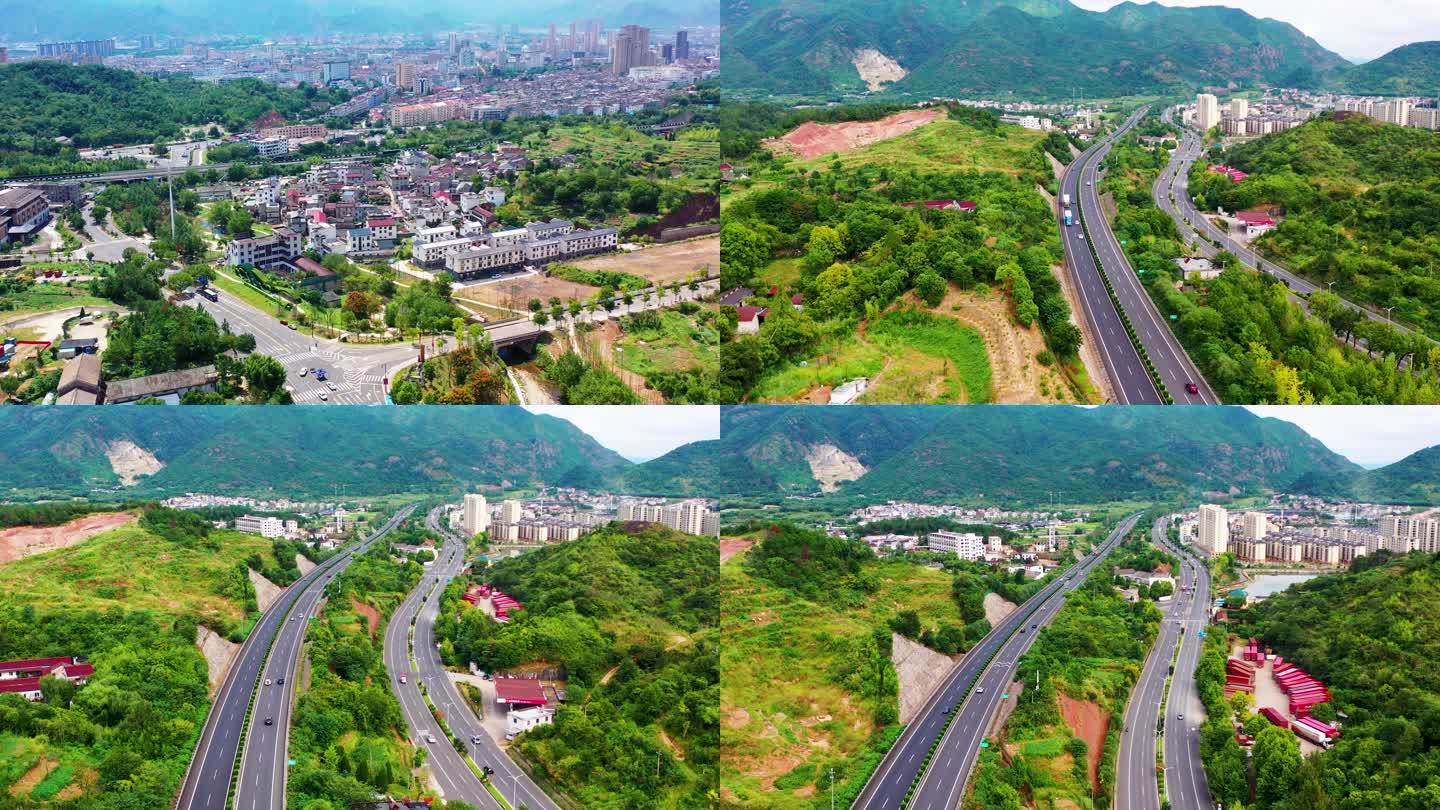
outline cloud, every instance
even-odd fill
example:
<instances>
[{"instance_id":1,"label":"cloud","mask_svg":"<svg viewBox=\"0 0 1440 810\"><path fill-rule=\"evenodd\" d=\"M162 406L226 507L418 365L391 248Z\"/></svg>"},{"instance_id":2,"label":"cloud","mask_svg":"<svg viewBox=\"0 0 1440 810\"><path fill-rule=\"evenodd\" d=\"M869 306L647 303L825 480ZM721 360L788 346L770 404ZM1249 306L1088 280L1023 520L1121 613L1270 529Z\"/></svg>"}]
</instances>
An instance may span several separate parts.
<instances>
[{"instance_id":1,"label":"cloud","mask_svg":"<svg viewBox=\"0 0 1440 810\"><path fill-rule=\"evenodd\" d=\"M1290 23L1329 49L1351 59L1373 59L1401 45L1414 42L1440 39L1440 4L1432 0L1376 0L1359 4L1351 0L1225 0L1222 4L1212 0L1168 0L1166 6L1213 6L1219 4L1241 9L1257 17L1267 17ZM1106 10L1122 0L1071 0L1078 6L1093 10Z\"/></svg>"},{"instance_id":2,"label":"cloud","mask_svg":"<svg viewBox=\"0 0 1440 810\"><path fill-rule=\"evenodd\" d=\"M569 421L603 445L632 461L646 461L660 456L678 447L692 442L719 438L719 407L670 405L648 406L525 406L532 413L551 415Z\"/></svg>"}]
</instances>

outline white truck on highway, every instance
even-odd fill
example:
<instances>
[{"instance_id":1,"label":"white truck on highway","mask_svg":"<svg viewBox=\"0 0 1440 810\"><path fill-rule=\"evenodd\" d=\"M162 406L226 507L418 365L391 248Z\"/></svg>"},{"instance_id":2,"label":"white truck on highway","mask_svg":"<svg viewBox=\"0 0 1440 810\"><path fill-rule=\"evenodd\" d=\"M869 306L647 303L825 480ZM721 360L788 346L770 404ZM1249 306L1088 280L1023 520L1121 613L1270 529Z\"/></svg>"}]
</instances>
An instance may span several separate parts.
<instances>
[{"instance_id":1,"label":"white truck on highway","mask_svg":"<svg viewBox=\"0 0 1440 810\"><path fill-rule=\"evenodd\" d=\"M1068 207L1071 202L1070 194L1066 193L1062 195L1062 204Z\"/></svg>"}]
</instances>

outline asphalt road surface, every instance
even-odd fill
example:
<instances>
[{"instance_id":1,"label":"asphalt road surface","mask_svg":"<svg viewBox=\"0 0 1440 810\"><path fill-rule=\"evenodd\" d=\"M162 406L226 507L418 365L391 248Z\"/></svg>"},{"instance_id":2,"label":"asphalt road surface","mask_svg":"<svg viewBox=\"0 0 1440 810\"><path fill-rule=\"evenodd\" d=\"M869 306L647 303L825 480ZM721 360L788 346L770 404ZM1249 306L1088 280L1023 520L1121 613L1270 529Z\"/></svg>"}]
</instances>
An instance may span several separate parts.
<instances>
[{"instance_id":1,"label":"asphalt road surface","mask_svg":"<svg viewBox=\"0 0 1440 810\"><path fill-rule=\"evenodd\" d=\"M430 697L455 735L467 744L471 757L476 764L494 769L493 782L513 808L523 804L530 810L559 810L558 806L520 769L488 734L445 671L435 640L434 627L444 583L426 599L416 619L413 641L413 648L420 678L426 684ZM463 541L439 523L437 515L432 512L426 525L443 537L447 548L463 549Z\"/></svg>"},{"instance_id":2,"label":"asphalt road surface","mask_svg":"<svg viewBox=\"0 0 1440 810\"><path fill-rule=\"evenodd\" d=\"M427 606L433 623L437 601L447 582L464 567L464 545L447 534L443 548L420 582L393 613L387 625L384 643L383 656L391 687L399 702L413 741L416 746L427 750L427 761L437 786L445 799L466 801L480 810L494 810L501 807L450 743L425 703L417 684L417 673L411 664L410 631L423 603ZM427 516L427 524L438 525L438 507ZM432 734L436 740L433 745L427 741ZM402 676L406 678L406 683L399 682Z\"/></svg>"},{"instance_id":3,"label":"asphalt road surface","mask_svg":"<svg viewBox=\"0 0 1440 810\"><path fill-rule=\"evenodd\" d=\"M373 541L398 525L414 510L408 507L392 517L378 530L358 545L343 550L285 589L275 603L266 611L247 637L216 695L175 805L180 810L225 810L246 722L246 712L257 689L261 674L270 655L271 645L291 611L306 593L344 567L356 553L362 553ZM274 697L265 690L256 699L255 715L263 726L262 702ZM276 725L274 733L283 734L284 726ZM278 779L284 779L282 766ZM257 806L284 807L280 804ZM236 808L253 806L236 804Z\"/></svg>"},{"instance_id":4,"label":"asphalt road surface","mask_svg":"<svg viewBox=\"0 0 1440 810\"><path fill-rule=\"evenodd\" d=\"M1160 518L1151 526L1152 542L1181 561L1177 592L1164 609L1164 620L1128 701L1117 759L1116 810L1161 810L1156 767L1156 737L1160 734L1165 687L1177 645L1192 641L1188 668L1183 668L1184 656L1177 664L1168 706L1170 715L1186 714L1188 721L1165 722L1166 794L1175 810L1209 810L1205 775L1199 761L1198 733L1194 732L1202 713L1192 680L1201 640L1195 634L1206 626L1208 616L1209 576L1204 564L1167 541L1168 519Z\"/></svg>"},{"instance_id":5,"label":"asphalt road surface","mask_svg":"<svg viewBox=\"0 0 1440 810\"><path fill-rule=\"evenodd\" d=\"M1258 253L1217 226L1195 207L1188 189L1188 177L1192 164L1202 155L1202 140L1193 130L1185 129L1178 149L1173 151L1169 162L1151 190L1156 204L1173 219L1182 238L1193 243L1198 254L1211 259L1222 250L1230 252L1243 264L1282 281L1303 305L1308 295L1325 288L1289 270L1272 260L1262 259ZM1420 334L1392 320L1386 315L1341 297L1340 303L1371 320L1386 323L1401 333ZM1160 118L1167 123L1173 123L1173 109L1167 109ZM1437 342L1427 336L1421 336L1433 343Z\"/></svg>"},{"instance_id":6,"label":"asphalt road surface","mask_svg":"<svg viewBox=\"0 0 1440 810\"><path fill-rule=\"evenodd\" d=\"M978 747L1002 698L1006 686L1015 678L1015 666L1039 630L1064 605L1064 593L1082 584L1085 577L1135 525L1140 515L1133 515L1118 524L1099 548L1024 603L970 650L913 721L908 725L876 769L852 807L865 810L898 810L904 803L906 794L918 775L921 779L909 806L923 810L950 810L958 805L976 761ZM941 741L923 777L920 770L937 736ZM949 713L958 710L958 715L946 730Z\"/></svg>"},{"instance_id":7,"label":"asphalt road surface","mask_svg":"<svg viewBox=\"0 0 1440 810\"><path fill-rule=\"evenodd\" d=\"M1173 810L1210 810L1215 804L1208 789L1208 781L1201 761L1199 728L1204 719L1204 709L1195 687L1195 670L1204 646L1198 632L1207 627L1211 597L1208 569L1204 562L1171 543L1163 531L1152 529L1152 535L1157 544L1183 561L1195 589L1182 608L1180 649L1166 705L1163 752L1165 767L1166 794Z\"/></svg>"},{"instance_id":8,"label":"asphalt road surface","mask_svg":"<svg viewBox=\"0 0 1440 810\"><path fill-rule=\"evenodd\" d=\"M1080 207L1089 236L1118 298L1150 360L1173 401L1178 404L1218 404L1219 400L1172 332L1168 321L1152 301L1114 234L1100 204L1099 193L1100 178L1098 168L1108 154L1114 141L1125 134L1148 113L1148 106L1139 109L1109 138L1096 147L1095 151L1084 160L1079 170L1085 184L1079 188ZM1187 388L1192 385L1197 389L1193 395Z\"/></svg>"},{"instance_id":9,"label":"asphalt road surface","mask_svg":"<svg viewBox=\"0 0 1440 810\"><path fill-rule=\"evenodd\" d=\"M1059 229L1067 260L1080 300L1081 315L1089 326L1088 337L1097 342L1096 349L1102 357L1116 400L1122 404L1161 404L1163 400L1124 327L1124 323L1108 293L1103 278L1091 252L1079 219L1080 213L1077 205L1083 165L1102 145L1096 144L1089 148L1068 167L1061 180L1061 192L1069 195L1070 205L1060 204ZM1076 218L1073 226L1064 225L1063 212L1068 206Z\"/></svg>"}]
</instances>

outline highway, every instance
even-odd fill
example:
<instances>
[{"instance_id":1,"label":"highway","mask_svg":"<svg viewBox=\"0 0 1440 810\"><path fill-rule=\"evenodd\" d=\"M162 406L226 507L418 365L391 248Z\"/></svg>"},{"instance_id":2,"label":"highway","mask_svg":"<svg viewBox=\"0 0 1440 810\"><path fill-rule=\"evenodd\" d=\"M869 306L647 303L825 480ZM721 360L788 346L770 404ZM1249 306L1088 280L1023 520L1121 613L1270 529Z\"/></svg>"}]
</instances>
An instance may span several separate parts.
<instances>
[{"instance_id":1,"label":"highway","mask_svg":"<svg viewBox=\"0 0 1440 810\"><path fill-rule=\"evenodd\" d=\"M1063 605L1066 592L1083 584L1084 578L1136 524L1139 514L1128 517L1115 527L1099 547L1062 576L1058 576L1006 618L970 650L906 728L872 774L852 807L865 810L897 810L903 806L908 789L921 778L908 807L924 810L947 810L958 806L978 755L979 745L1013 677L1015 664L1028 648L1039 627L1049 622ZM926 756L938 737L939 743L928 769L921 775ZM959 710L953 722L946 728L950 713Z\"/></svg>"},{"instance_id":2,"label":"highway","mask_svg":"<svg viewBox=\"0 0 1440 810\"><path fill-rule=\"evenodd\" d=\"M480 721L448 676L440 657L434 633L434 623L438 613L441 591L437 590L427 601L416 621L413 644L421 678L427 685L431 697L454 734L469 745L471 757L478 765L493 768L495 772L491 779L506 799L515 807L524 804L530 810L559 810L558 806L521 770L483 728ZM462 549L464 541L435 520L429 520L427 526L445 538L446 544L455 543Z\"/></svg>"},{"instance_id":3,"label":"highway","mask_svg":"<svg viewBox=\"0 0 1440 810\"><path fill-rule=\"evenodd\" d=\"M1063 210L1067 207L1061 202L1060 207L1059 230L1067 261L1080 301L1080 313L1089 327L1087 337L1092 340L1101 356L1116 399L1120 404L1161 404L1163 400L1125 329L1123 321L1107 291L1103 277L1084 236L1084 228L1078 224L1068 227L1064 225ZM1077 170L1102 146L1102 142L1093 145L1072 162L1061 177L1061 194L1069 194L1072 210L1079 216L1075 204L1078 200L1082 171Z\"/></svg>"},{"instance_id":4,"label":"highway","mask_svg":"<svg viewBox=\"0 0 1440 810\"><path fill-rule=\"evenodd\" d=\"M1188 189L1188 177L1191 167L1203 152L1201 135L1185 127L1178 148L1172 152L1170 160L1152 188L1152 197L1156 205L1171 217L1183 239L1193 243L1198 254L1211 259L1222 250L1230 252L1243 264L1282 281L1302 304L1309 294L1325 288L1271 260L1262 260L1257 252L1236 239L1216 225L1195 207ZM1440 345L1436 341L1392 320L1384 314L1340 296L1340 303L1373 321L1385 323L1399 332L1422 337L1434 345ZM1173 124L1173 108L1168 108L1160 115L1163 122Z\"/></svg>"},{"instance_id":5,"label":"highway","mask_svg":"<svg viewBox=\"0 0 1440 810\"><path fill-rule=\"evenodd\" d=\"M1210 810L1207 782L1200 760L1197 728L1204 713L1194 689L1194 670L1202 643L1196 633L1208 625L1209 575L1204 563L1168 542L1168 518L1161 517L1151 527L1152 543L1180 559L1179 591L1165 608L1162 625L1127 704L1117 760L1116 810L1162 810L1157 778L1157 737L1161 732L1161 711L1166 711L1163 742L1167 797L1175 810ZM1171 678L1171 661L1176 662L1168 703L1165 697L1166 681ZM1175 655L1177 643L1183 652L1177 661ZM1191 718L1185 721L1178 720L1179 713Z\"/></svg>"},{"instance_id":6,"label":"highway","mask_svg":"<svg viewBox=\"0 0 1440 810\"><path fill-rule=\"evenodd\" d=\"M279 737L268 737L257 746L255 759L241 765L240 790L249 792L237 793L237 808L283 807L284 759L271 759L278 749L283 758L292 684L287 673L287 685L282 689L260 687L262 669L268 678L277 670L267 665L273 641L278 652L285 648L284 641L303 631L304 623L286 621L297 603L313 608L314 603L324 584L356 555L407 518L414 507L407 507L390 518L384 525L360 543L344 549L286 588L252 629L233 662L213 702L174 807L183 810L225 810L252 696L261 728L265 717L284 717L268 730ZM256 797L255 776L268 773L267 779L280 781L280 804L273 803L271 792ZM252 727L249 742L258 740ZM253 803L240 804L242 794Z\"/></svg>"},{"instance_id":7,"label":"highway","mask_svg":"<svg viewBox=\"0 0 1440 810\"><path fill-rule=\"evenodd\" d=\"M462 800L481 810L492 810L501 807L454 748L436 722L416 684L416 673L411 664L410 634L423 602L433 624L439 597L445 586L465 565L464 543L446 534L443 548L420 582L397 608L388 621L384 640L383 657L392 690L399 702L414 744L427 750L427 763L439 790L447 801ZM438 507L427 515L427 525L438 525ZM433 745L426 742L431 734L438 741ZM407 683L399 682L403 674Z\"/></svg>"},{"instance_id":8,"label":"highway","mask_svg":"<svg viewBox=\"0 0 1440 810\"><path fill-rule=\"evenodd\" d=\"M1134 127L1149 111L1147 106L1139 109L1114 133L1079 159L1079 174L1084 183L1077 186L1079 210L1083 225L1119 301L1145 351L1171 398L1176 404L1219 404L1219 400L1171 330L1168 321L1151 299L1114 234L1101 206L1099 196L1100 176L1098 172L1114 141Z\"/></svg>"}]
</instances>

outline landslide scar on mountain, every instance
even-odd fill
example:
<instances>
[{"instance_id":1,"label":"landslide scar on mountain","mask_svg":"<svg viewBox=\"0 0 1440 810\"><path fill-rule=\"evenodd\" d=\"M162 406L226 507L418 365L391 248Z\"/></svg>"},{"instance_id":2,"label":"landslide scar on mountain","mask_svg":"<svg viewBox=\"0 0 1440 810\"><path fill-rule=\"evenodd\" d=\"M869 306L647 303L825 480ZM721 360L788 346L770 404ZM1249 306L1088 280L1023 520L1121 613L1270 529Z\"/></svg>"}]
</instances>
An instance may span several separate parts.
<instances>
[{"instance_id":1,"label":"landslide scar on mountain","mask_svg":"<svg viewBox=\"0 0 1440 810\"><path fill-rule=\"evenodd\" d=\"M805 458L810 467L812 475L820 484L823 492L831 492L839 488L839 483L856 480L868 471L855 457L848 454L831 444L818 444L807 447L805 451Z\"/></svg>"},{"instance_id":2,"label":"landslide scar on mountain","mask_svg":"<svg viewBox=\"0 0 1440 810\"><path fill-rule=\"evenodd\" d=\"M899 81L907 75L907 71L893 59L875 49L859 49L854 53L853 63L861 79L871 91L879 91L885 83Z\"/></svg>"},{"instance_id":3,"label":"landslide scar on mountain","mask_svg":"<svg viewBox=\"0 0 1440 810\"><path fill-rule=\"evenodd\" d=\"M105 451L112 469L124 486L131 486L142 476L152 475L165 467L152 453L128 440L116 440L108 444Z\"/></svg>"}]
</instances>

